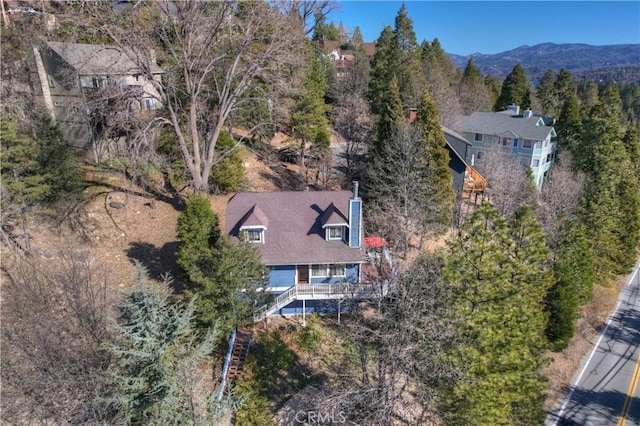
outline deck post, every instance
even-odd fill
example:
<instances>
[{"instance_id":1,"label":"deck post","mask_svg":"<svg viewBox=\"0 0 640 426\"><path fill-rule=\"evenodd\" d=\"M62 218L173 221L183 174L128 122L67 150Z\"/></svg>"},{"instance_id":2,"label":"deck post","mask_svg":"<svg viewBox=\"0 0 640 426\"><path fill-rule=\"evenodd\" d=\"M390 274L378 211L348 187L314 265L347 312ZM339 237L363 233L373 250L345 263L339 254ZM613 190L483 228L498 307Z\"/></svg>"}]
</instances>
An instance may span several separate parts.
<instances>
[{"instance_id":1,"label":"deck post","mask_svg":"<svg viewBox=\"0 0 640 426\"><path fill-rule=\"evenodd\" d=\"M338 307L337 320L337 324L340 324L341 306L341 299L338 299Z\"/></svg>"},{"instance_id":2,"label":"deck post","mask_svg":"<svg viewBox=\"0 0 640 426\"><path fill-rule=\"evenodd\" d=\"M302 300L302 326L305 327L306 327L306 305L304 297Z\"/></svg>"}]
</instances>

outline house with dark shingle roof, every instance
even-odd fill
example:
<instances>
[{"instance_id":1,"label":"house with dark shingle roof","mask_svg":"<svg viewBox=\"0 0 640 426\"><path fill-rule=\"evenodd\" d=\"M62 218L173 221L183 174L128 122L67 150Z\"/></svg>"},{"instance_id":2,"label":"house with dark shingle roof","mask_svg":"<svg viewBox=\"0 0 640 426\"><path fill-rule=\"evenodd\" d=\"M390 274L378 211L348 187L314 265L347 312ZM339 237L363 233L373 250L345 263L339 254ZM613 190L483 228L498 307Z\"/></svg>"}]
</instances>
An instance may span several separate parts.
<instances>
[{"instance_id":1,"label":"house with dark shingle roof","mask_svg":"<svg viewBox=\"0 0 640 426\"><path fill-rule=\"evenodd\" d=\"M260 320L271 314L292 315L326 310L327 305L336 306L335 300L369 297L374 290L371 284L363 283L363 266L367 259L364 244L362 216L362 201L358 193L358 185L355 181L353 191L319 191L241 192L232 197L227 204L225 222L226 232L237 239L253 243L261 253L264 264L270 268L270 280L267 290L275 296L275 301L258 312L255 320Z\"/></svg>"},{"instance_id":2,"label":"house with dark shingle roof","mask_svg":"<svg viewBox=\"0 0 640 426\"><path fill-rule=\"evenodd\" d=\"M96 136L95 131L109 119L109 114L115 122L118 114L133 114L138 111L155 110L162 107L155 82L160 82L163 71L157 64L153 50L142 52L134 52L117 46L49 41L33 49L32 79L36 95L41 96L53 120L58 123L66 140L76 147L84 147Z\"/></svg>"},{"instance_id":3,"label":"house with dark shingle roof","mask_svg":"<svg viewBox=\"0 0 640 426\"><path fill-rule=\"evenodd\" d=\"M556 153L556 133L552 125L553 121L549 117L533 114L531 110L525 110L521 115L519 106L511 105L507 110L499 112L474 112L469 116L457 116L454 126L472 145L468 147L466 161L481 172L483 171L483 161L491 150L501 150L517 157L521 165L530 167L537 187L541 189L545 177L555 161Z\"/></svg>"}]
</instances>

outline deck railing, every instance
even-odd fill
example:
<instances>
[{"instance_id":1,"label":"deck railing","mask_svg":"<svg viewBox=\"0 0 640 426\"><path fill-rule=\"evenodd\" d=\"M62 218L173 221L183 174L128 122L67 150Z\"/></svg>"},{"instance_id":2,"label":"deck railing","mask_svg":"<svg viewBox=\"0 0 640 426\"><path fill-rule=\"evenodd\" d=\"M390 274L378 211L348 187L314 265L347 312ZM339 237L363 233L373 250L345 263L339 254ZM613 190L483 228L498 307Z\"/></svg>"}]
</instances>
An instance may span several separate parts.
<instances>
[{"instance_id":1,"label":"deck railing","mask_svg":"<svg viewBox=\"0 0 640 426\"><path fill-rule=\"evenodd\" d=\"M339 299L360 299L380 297L386 295L388 288L388 283L378 283L354 284L349 283L327 284L311 284L295 285L279 295L269 304L263 306L257 309L254 314L254 318L255 322L259 322L272 313L284 307L290 303L297 300L316 300Z\"/></svg>"}]
</instances>

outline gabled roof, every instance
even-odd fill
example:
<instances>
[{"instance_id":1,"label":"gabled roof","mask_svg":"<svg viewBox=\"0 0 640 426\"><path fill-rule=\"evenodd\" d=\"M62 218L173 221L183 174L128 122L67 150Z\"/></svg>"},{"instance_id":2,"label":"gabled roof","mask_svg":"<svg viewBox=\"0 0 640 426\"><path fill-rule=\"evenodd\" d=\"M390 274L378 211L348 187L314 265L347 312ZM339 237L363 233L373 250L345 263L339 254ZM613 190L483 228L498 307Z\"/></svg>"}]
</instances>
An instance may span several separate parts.
<instances>
[{"instance_id":1,"label":"gabled roof","mask_svg":"<svg viewBox=\"0 0 640 426\"><path fill-rule=\"evenodd\" d=\"M348 226L348 219L332 202L323 213L320 221L323 228L327 226L335 226L344 225Z\"/></svg>"},{"instance_id":2,"label":"gabled roof","mask_svg":"<svg viewBox=\"0 0 640 426\"><path fill-rule=\"evenodd\" d=\"M267 265L282 265L363 262L366 256L362 248L350 248L346 242L338 241L326 241L323 223L346 223L349 210L349 201L352 195L351 191L285 191L256 193L248 192L238 193L230 199L227 205L225 222L226 232L233 236L237 237L241 226L249 219L251 209L257 219L255 205L259 207L268 222L264 243L255 245L262 253L263 262Z\"/></svg>"},{"instance_id":3,"label":"gabled roof","mask_svg":"<svg viewBox=\"0 0 640 426\"><path fill-rule=\"evenodd\" d=\"M258 206L254 204L254 205L240 221L240 228L256 227L260 227L267 228L268 223L268 219L266 216Z\"/></svg>"},{"instance_id":4,"label":"gabled roof","mask_svg":"<svg viewBox=\"0 0 640 426\"><path fill-rule=\"evenodd\" d=\"M544 125L544 121L541 117L534 115L526 118L522 115L505 112L474 112L469 116L458 116L455 121L456 130L463 132L474 133L489 134L504 137L519 138L537 140L544 140L551 134L552 137L556 135L553 127Z\"/></svg>"},{"instance_id":5,"label":"gabled roof","mask_svg":"<svg viewBox=\"0 0 640 426\"><path fill-rule=\"evenodd\" d=\"M129 58L133 55L126 53L116 46L74 43L52 42L47 42L47 46L51 49L63 59L81 75L132 75L137 73L141 73L140 68L134 61ZM151 60L150 69L153 74L163 73L162 69L156 64L154 60Z\"/></svg>"}]
</instances>

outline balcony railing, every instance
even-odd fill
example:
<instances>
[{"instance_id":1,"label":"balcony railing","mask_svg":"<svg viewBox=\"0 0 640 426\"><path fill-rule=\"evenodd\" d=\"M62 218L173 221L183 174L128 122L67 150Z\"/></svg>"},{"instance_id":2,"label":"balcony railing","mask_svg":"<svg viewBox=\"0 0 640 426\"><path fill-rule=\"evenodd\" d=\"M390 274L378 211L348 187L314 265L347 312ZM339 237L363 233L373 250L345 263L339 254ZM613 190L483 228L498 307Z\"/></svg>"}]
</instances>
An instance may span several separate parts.
<instances>
[{"instance_id":1,"label":"balcony railing","mask_svg":"<svg viewBox=\"0 0 640 426\"><path fill-rule=\"evenodd\" d=\"M385 296L388 291L388 282L379 283L355 284L348 283L295 285L276 297L272 302L257 309L254 314L254 321L258 322L264 319L269 315L294 301L301 300L320 300L343 299L367 299L381 297Z\"/></svg>"}]
</instances>

